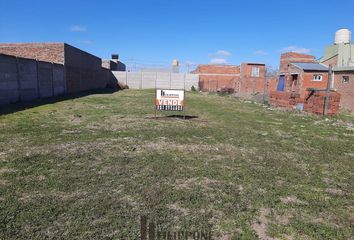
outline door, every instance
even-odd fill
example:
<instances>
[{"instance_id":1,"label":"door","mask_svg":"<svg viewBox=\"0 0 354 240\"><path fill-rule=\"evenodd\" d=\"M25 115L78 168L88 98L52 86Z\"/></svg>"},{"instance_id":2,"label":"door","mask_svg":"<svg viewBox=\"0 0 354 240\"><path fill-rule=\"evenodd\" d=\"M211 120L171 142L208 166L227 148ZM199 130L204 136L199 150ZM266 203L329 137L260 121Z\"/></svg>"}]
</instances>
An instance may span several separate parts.
<instances>
[{"instance_id":1,"label":"door","mask_svg":"<svg viewBox=\"0 0 354 240\"><path fill-rule=\"evenodd\" d=\"M281 75L279 79L277 87L277 91L281 91L282 92L284 91L285 83L285 76L283 75Z\"/></svg>"}]
</instances>

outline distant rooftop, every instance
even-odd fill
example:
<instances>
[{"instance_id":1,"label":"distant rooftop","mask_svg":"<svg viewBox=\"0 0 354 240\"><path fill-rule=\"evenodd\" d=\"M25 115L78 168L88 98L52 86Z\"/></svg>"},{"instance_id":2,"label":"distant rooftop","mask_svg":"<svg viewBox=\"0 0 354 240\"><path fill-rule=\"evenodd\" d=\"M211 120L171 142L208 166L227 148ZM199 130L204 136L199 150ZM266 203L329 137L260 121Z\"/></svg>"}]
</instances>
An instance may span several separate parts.
<instances>
[{"instance_id":1,"label":"distant rooftop","mask_svg":"<svg viewBox=\"0 0 354 240\"><path fill-rule=\"evenodd\" d=\"M328 67L322 64L318 63L305 63L295 62L290 63L297 67L304 70L305 71L328 71Z\"/></svg>"}]
</instances>

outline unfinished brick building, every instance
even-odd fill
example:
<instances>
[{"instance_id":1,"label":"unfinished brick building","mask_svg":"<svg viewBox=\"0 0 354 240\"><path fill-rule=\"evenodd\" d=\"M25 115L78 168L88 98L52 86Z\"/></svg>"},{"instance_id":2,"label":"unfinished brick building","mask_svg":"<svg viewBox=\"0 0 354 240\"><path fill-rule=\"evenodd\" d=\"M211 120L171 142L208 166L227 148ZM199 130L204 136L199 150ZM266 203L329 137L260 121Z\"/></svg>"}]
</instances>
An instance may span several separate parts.
<instances>
[{"instance_id":1,"label":"unfinished brick building","mask_svg":"<svg viewBox=\"0 0 354 240\"><path fill-rule=\"evenodd\" d=\"M221 89L234 89L236 84L240 77L240 67L233 65L215 65L203 64L205 65L200 65L191 73L199 74L199 89L203 91L215 92Z\"/></svg>"},{"instance_id":2,"label":"unfinished brick building","mask_svg":"<svg viewBox=\"0 0 354 240\"><path fill-rule=\"evenodd\" d=\"M42 62L55 63L64 65L65 93L74 93L94 89L100 89L105 88L109 79L109 71L106 71L101 67L102 63L101 59L93 55L65 43L13 43L9 44L0 44L0 54L4 54L29 59L35 59Z\"/></svg>"},{"instance_id":3,"label":"unfinished brick building","mask_svg":"<svg viewBox=\"0 0 354 240\"><path fill-rule=\"evenodd\" d=\"M265 74L266 70L265 64L257 63L242 63L241 66L235 65L210 65L212 64L199 65L196 70L191 73L199 74L199 86L200 90L205 91L214 92L219 91L225 89L231 90L238 93L264 93L268 87Z\"/></svg>"},{"instance_id":4,"label":"unfinished brick building","mask_svg":"<svg viewBox=\"0 0 354 240\"><path fill-rule=\"evenodd\" d=\"M257 63L242 63L241 66L240 73L240 77L238 81L236 82L236 86L235 91L241 93L265 93L266 91L267 86L266 75L266 68L265 64Z\"/></svg>"},{"instance_id":5,"label":"unfinished brick building","mask_svg":"<svg viewBox=\"0 0 354 240\"><path fill-rule=\"evenodd\" d=\"M310 55L297 53L285 53L281 55L279 76L277 84L276 90L270 92L269 100L272 105L277 106L292 108L298 107L307 111L322 114L324 110L324 90L327 88L329 79L328 74L328 67L315 61L315 57ZM339 103L340 95L333 91L329 94L330 100L328 114L337 114L339 110Z\"/></svg>"}]
</instances>

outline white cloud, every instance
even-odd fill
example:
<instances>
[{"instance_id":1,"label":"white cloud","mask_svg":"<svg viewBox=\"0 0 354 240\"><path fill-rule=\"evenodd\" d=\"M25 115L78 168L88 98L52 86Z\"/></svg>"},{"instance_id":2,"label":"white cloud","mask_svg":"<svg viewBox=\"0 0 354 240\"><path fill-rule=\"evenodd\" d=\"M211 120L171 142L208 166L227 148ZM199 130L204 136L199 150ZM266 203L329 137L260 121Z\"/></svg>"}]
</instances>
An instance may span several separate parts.
<instances>
[{"instance_id":1,"label":"white cloud","mask_svg":"<svg viewBox=\"0 0 354 240\"><path fill-rule=\"evenodd\" d=\"M293 46L289 46L287 47L286 47L280 50L280 52L284 53L285 52L295 52L304 54L308 54L312 51L310 49L301 47Z\"/></svg>"},{"instance_id":2,"label":"white cloud","mask_svg":"<svg viewBox=\"0 0 354 240\"><path fill-rule=\"evenodd\" d=\"M210 63L215 64L227 64L228 61L226 60L232 55L229 51L223 50L219 50L214 53L210 54L209 53Z\"/></svg>"},{"instance_id":3,"label":"white cloud","mask_svg":"<svg viewBox=\"0 0 354 240\"><path fill-rule=\"evenodd\" d=\"M226 58L231 56L232 55L229 51L223 50L219 50L214 53L208 55L210 56L208 57L213 58Z\"/></svg>"},{"instance_id":4,"label":"white cloud","mask_svg":"<svg viewBox=\"0 0 354 240\"><path fill-rule=\"evenodd\" d=\"M224 58L212 58L210 61L210 63L215 64L227 64L227 60Z\"/></svg>"},{"instance_id":5,"label":"white cloud","mask_svg":"<svg viewBox=\"0 0 354 240\"><path fill-rule=\"evenodd\" d=\"M254 54L260 56L264 56L268 54L266 51L262 50L258 50L254 52Z\"/></svg>"},{"instance_id":6,"label":"white cloud","mask_svg":"<svg viewBox=\"0 0 354 240\"><path fill-rule=\"evenodd\" d=\"M70 27L70 31L73 32L85 32L87 31L87 27L86 26L74 25Z\"/></svg>"},{"instance_id":7,"label":"white cloud","mask_svg":"<svg viewBox=\"0 0 354 240\"><path fill-rule=\"evenodd\" d=\"M223 50L218 50L216 53L217 56L222 56L227 57L231 56L231 53L229 51Z\"/></svg>"}]
</instances>

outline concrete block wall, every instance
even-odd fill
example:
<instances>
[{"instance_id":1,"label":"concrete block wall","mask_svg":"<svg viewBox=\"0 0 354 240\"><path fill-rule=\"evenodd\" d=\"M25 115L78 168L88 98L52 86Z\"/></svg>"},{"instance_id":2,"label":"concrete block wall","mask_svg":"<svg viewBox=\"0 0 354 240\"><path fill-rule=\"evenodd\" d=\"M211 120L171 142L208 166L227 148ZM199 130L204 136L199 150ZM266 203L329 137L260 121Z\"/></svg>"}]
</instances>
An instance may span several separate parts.
<instances>
[{"instance_id":1,"label":"concrete block wall","mask_svg":"<svg viewBox=\"0 0 354 240\"><path fill-rule=\"evenodd\" d=\"M44 98L61 95L66 92L65 91L64 67L60 64L56 64L11 56L0 54L0 105L3 105L20 101L26 101L40 98Z\"/></svg>"},{"instance_id":2,"label":"concrete block wall","mask_svg":"<svg viewBox=\"0 0 354 240\"><path fill-rule=\"evenodd\" d=\"M60 64L54 64L52 65L53 69L53 95L56 96L62 95L65 94L66 88L66 84L64 70L64 66Z\"/></svg>"},{"instance_id":3,"label":"concrete block wall","mask_svg":"<svg viewBox=\"0 0 354 240\"><path fill-rule=\"evenodd\" d=\"M177 73L155 72L132 72L112 71L112 73L116 79L116 81L125 85L132 89L152 89L157 88L172 89L183 89L185 86L185 90L191 90L193 85L196 89L198 86L199 78L199 74L187 74Z\"/></svg>"},{"instance_id":4,"label":"concrete block wall","mask_svg":"<svg viewBox=\"0 0 354 240\"><path fill-rule=\"evenodd\" d=\"M46 97L50 95L49 89L53 89L51 95L56 96L63 93L75 93L88 90L99 89L105 88L109 84L110 76L106 75L102 67L102 62L100 58L74 47L65 43L24 43L4 44L0 43L0 53L39 61L37 68L34 71L34 67L27 66L27 68L31 68L33 70L26 69L25 72L32 74L36 74L37 71L40 72L39 87L40 86L38 94L41 97ZM33 85L27 89L22 91L25 99L33 99L35 95ZM23 76L26 74L21 74L22 77L26 83L26 78L31 78L31 76ZM56 63L61 65L52 65L53 69L49 70L49 64ZM49 75L50 70L53 74ZM64 84L62 81L64 78Z\"/></svg>"},{"instance_id":5,"label":"concrete block wall","mask_svg":"<svg viewBox=\"0 0 354 240\"><path fill-rule=\"evenodd\" d=\"M64 43L65 57L64 64L66 76L66 89L68 93L76 93L89 90L100 89L106 88L110 81L110 76L106 73L105 68L102 68L102 60L99 58L93 55L74 47Z\"/></svg>"},{"instance_id":6,"label":"concrete block wall","mask_svg":"<svg viewBox=\"0 0 354 240\"><path fill-rule=\"evenodd\" d=\"M24 101L31 100L38 98L39 94L38 90L37 73L38 68L37 61L31 60L32 59L17 58L18 64L19 83L20 95L19 99Z\"/></svg>"},{"instance_id":7,"label":"concrete block wall","mask_svg":"<svg viewBox=\"0 0 354 240\"><path fill-rule=\"evenodd\" d=\"M39 98L47 98L53 96L53 82L52 65L51 63L43 62L38 62L38 78L37 76L38 82Z\"/></svg>"},{"instance_id":8,"label":"concrete block wall","mask_svg":"<svg viewBox=\"0 0 354 240\"><path fill-rule=\"evenodd\" d=\"M17 64L17 59L14 57L10 57L2 55L0 55L0 105L2 105L12 103L18 101L19 97L18 71Z\"/></svg>"}]
</instances>

